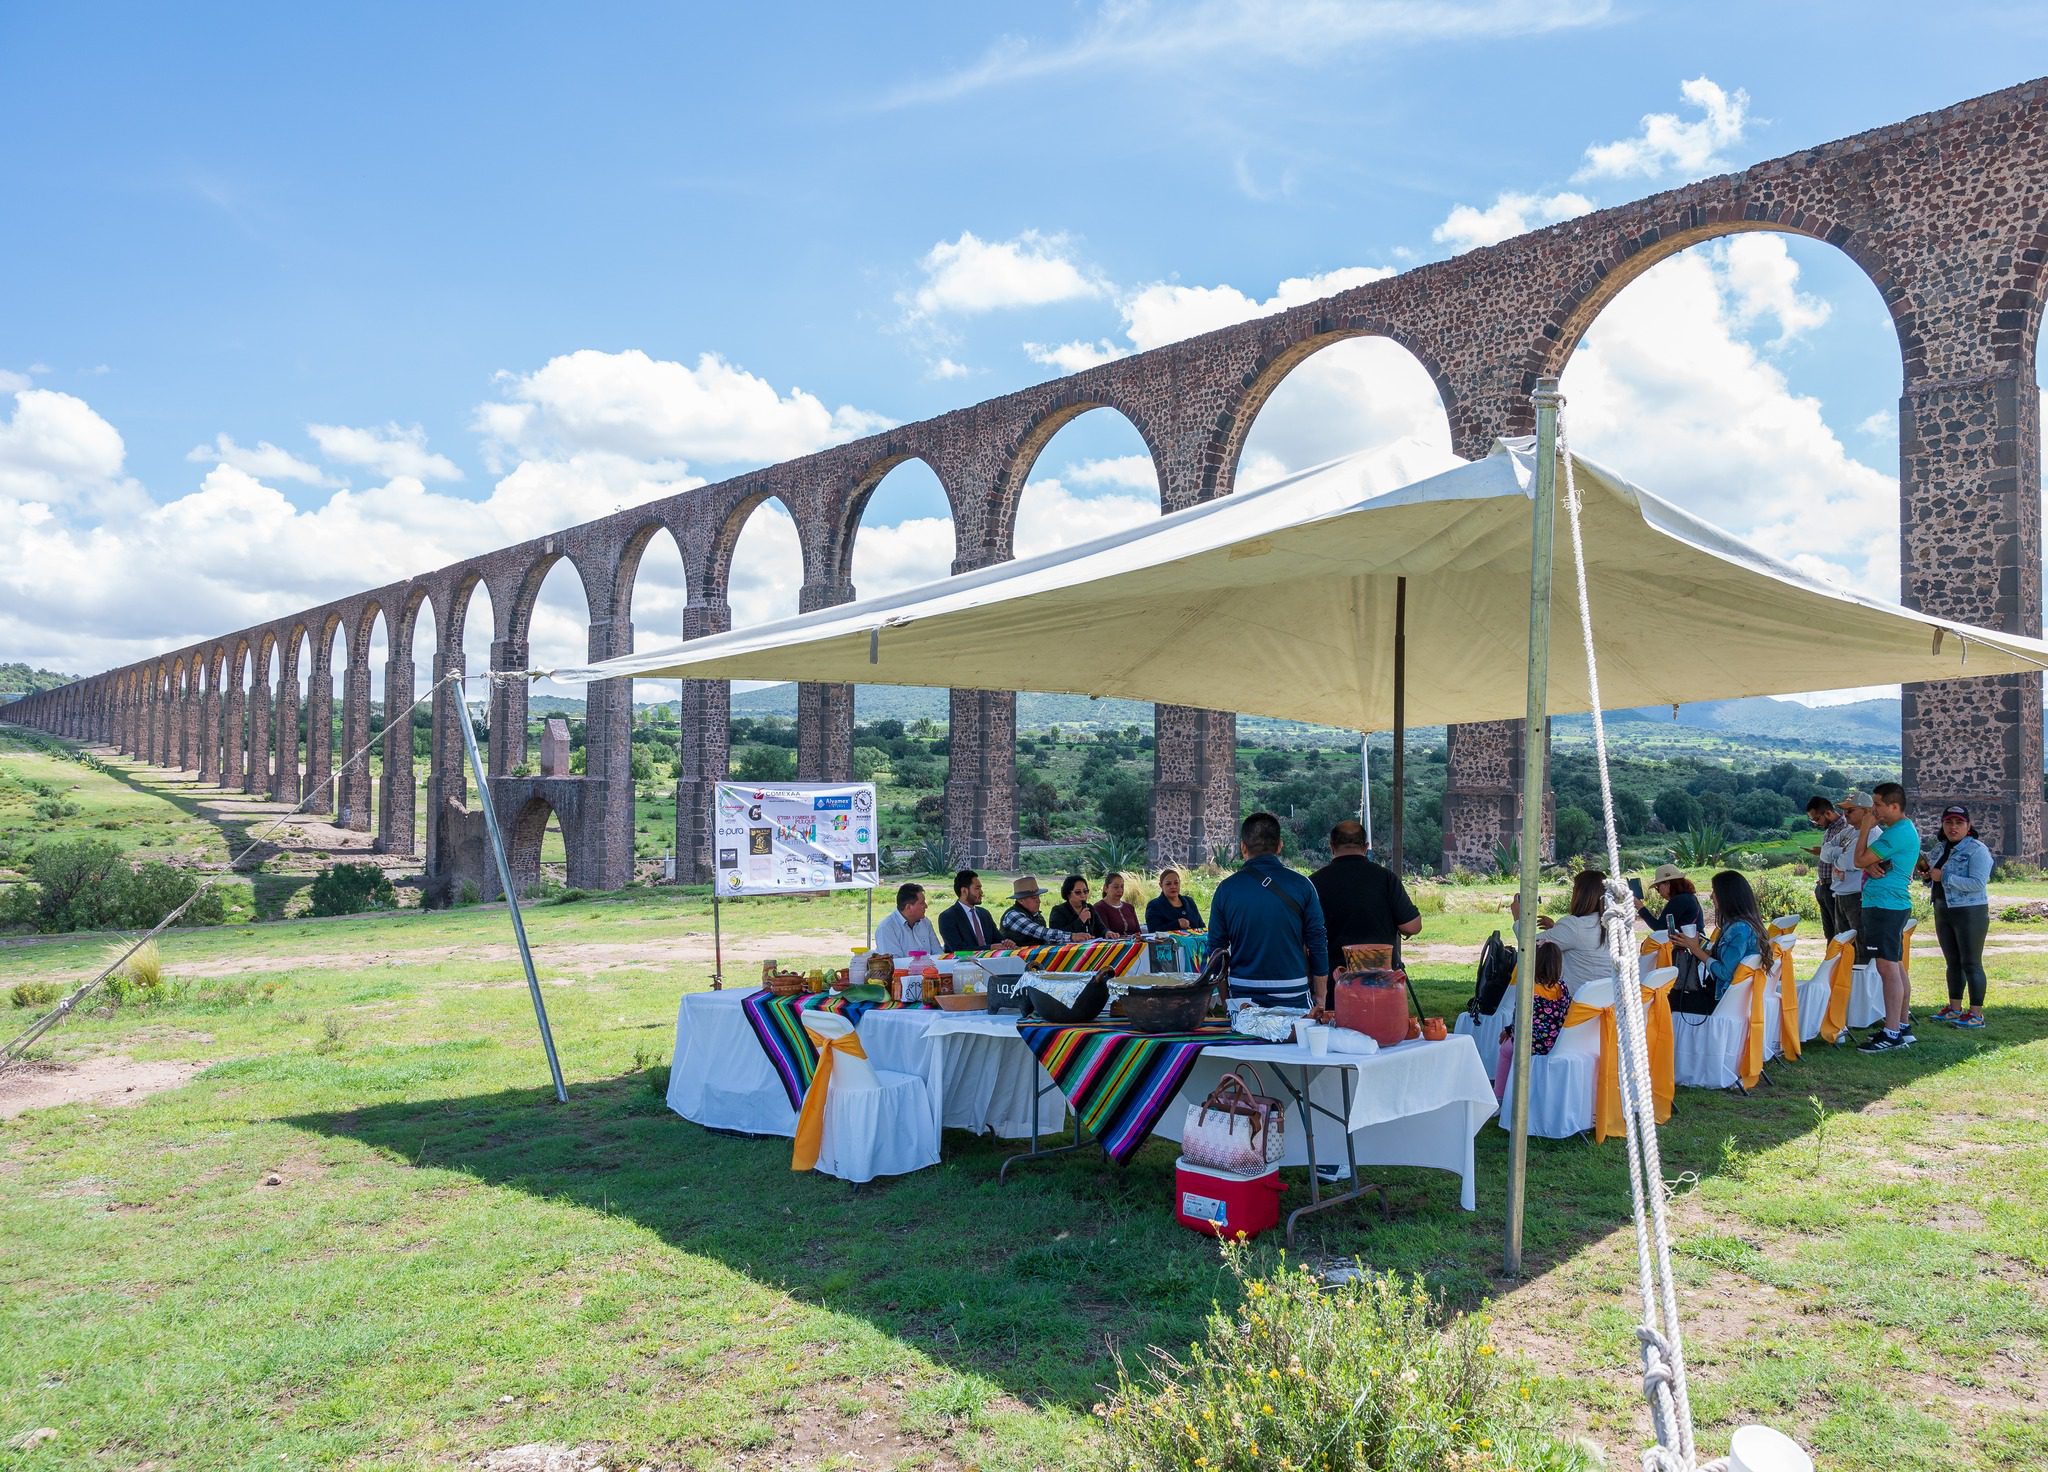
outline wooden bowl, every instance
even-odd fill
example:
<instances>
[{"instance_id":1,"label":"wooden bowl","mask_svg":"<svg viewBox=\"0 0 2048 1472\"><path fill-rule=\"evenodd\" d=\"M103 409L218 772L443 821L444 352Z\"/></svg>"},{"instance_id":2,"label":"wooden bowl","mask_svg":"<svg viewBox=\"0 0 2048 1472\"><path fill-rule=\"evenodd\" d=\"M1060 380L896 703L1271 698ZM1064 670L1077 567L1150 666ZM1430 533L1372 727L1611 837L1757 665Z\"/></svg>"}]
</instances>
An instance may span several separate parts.
<instances>
[{"instance_id":1,"label":"wooden bowl","mask_svg":"<svg viewBox=\"0 0 2048 1472\"><path fill-rule=\"evenodd\" d=\"M961 1012L987 1009L988 996L984 993L966 994L956 994L949 993L939 995L934 999L939 1009L951 1012Z\"/></svg>"}]
</instances>

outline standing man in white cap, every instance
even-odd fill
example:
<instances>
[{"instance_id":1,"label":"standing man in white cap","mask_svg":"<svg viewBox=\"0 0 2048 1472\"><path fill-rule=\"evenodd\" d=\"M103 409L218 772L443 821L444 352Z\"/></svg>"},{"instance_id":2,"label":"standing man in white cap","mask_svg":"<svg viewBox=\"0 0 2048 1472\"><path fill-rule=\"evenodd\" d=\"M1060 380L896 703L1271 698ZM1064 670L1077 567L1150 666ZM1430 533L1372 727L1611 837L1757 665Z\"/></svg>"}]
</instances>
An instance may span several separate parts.
<instances>
[{"instance_id":1,"label":"standing man in white cap","mask_svg":"<svg viewBox=\"0 0 2048 1472\"><path fill-rule=\"evenodd\" d=\"M1869 811L1873 800L1868 792L1854 791L1842 798L1836 822L1828 827L1818 853L1819 863L1831 872L1834 922L1828 937L1853 929L1857 932L1855 956L1858 964L1868 963L1874 954L1863 922L1862 911L1866 874L1856 863L1859 816Z\"/></svg>"}]
</instances>

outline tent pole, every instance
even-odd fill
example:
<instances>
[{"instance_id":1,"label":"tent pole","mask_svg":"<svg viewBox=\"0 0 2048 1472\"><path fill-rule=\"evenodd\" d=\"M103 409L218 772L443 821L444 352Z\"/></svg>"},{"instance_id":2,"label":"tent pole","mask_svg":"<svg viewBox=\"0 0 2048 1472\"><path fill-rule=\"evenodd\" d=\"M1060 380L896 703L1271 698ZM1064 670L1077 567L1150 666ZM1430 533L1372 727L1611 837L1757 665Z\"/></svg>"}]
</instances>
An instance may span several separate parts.
<instances>
[{"instance_id":1,"label":"tent pole","mask_svg":"<svg viewBox=\"0 0 2048 1472\"><path fill-rule=\"evenodd\" d=\"M1390 866L1397 875L1405 873L1404 821L1405 813L1405 630L1406 577L1397 577L1394 644L1393 738L1391 790L1392 812L1392 862Z\"/></svg>"},{"instance_id":2,"label":"tent pole","mask_svg":"<svg viewBox=\"0 0 2048 1472\"><path fill-rule=\"evenodd\" d=\"M566 1103L566 1091L541 992L539 988L517 896L492 800L487 773L478 751L466 701L458 682L459 721L472 770L475 776L487 832L501 881L558 1102Z\"/></svg>"},{"instance_id":3,"label":"tent pole","mask_svg":"<svg viewBox=\"0 0 2048 1472\"><path fill-rule=\"evenodd\" d=\"M1557 423L1563 400L1556 377L1539 378L1533 401L1537 420L1536 480L1532 518L1532 559L1530 583L1529 664L1524 732L1521 831L1519 846L1519 977L1516 991L1513 1080L1509 1103L1511 1133L1505 1251L1505 1274L1518 1277L1522 1270L1528 1146L1529 1082L1537 926L1537 893L1547 756L1545 741L1555 514Z\"/></svg>"}]
</instances>

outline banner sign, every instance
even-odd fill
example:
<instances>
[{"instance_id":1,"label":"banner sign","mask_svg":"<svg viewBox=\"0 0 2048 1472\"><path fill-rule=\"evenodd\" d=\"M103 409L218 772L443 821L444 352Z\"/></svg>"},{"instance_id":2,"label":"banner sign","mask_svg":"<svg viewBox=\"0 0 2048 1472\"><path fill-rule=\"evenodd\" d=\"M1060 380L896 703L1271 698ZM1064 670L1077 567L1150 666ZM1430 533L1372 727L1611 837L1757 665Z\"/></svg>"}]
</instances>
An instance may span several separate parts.
<instances>
[{"instance_id":1,"label":"banner sign","mask_svg":"<svg viewBox=\"0 0 2048 1472\"><path fill-rule=\"evenodd\" d=\"M759 784L727 782L715 784L714 866L716 891L724 895L756 895L876 887L878 880L879 827L873 783L795 784Z\"/></svg>"}]
</instances>

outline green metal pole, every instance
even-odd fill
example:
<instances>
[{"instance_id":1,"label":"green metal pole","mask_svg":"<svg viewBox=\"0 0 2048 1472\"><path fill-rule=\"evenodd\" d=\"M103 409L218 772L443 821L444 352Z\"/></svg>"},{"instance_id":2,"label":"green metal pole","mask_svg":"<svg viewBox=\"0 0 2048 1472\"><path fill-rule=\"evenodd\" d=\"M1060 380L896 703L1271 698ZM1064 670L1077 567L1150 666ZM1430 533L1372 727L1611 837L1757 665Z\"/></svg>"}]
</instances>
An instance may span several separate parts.
<instances>
[{"instance_id":1,"label":"green metal pole","mask_svg":"<svg viewBox=\"0 0 2048 1472\"><path fill-rule=\"evenodd\" d=\"M1563 400L1556 377L1540 378L1534 396L1537 425L1536 482L1533 508L1527 686L1523 754L1521 833L1518 858L1520 979L1516 989L1513 1080L1509 1101L1511 1134L1504 1271L1510 1276L1521 1275L1527 1168L1529 1089L1542 818L1546 776L1546 726L1557 463L1557 421Z\"/></svg>"}]
</instances>

